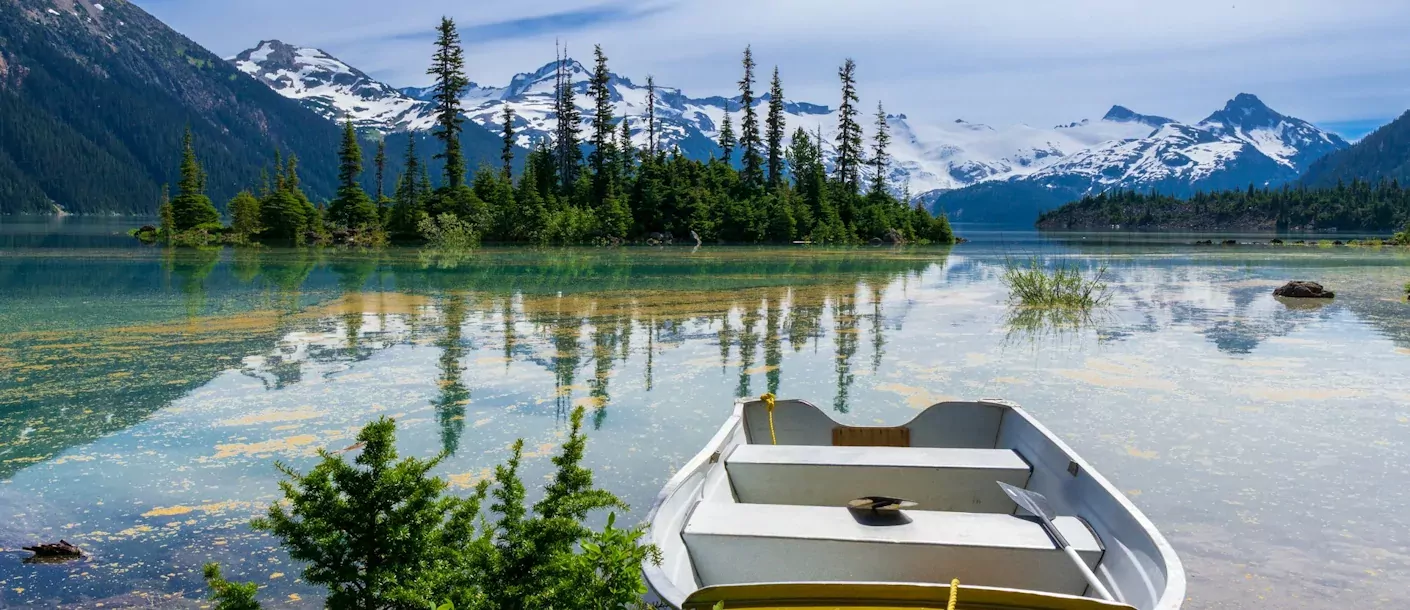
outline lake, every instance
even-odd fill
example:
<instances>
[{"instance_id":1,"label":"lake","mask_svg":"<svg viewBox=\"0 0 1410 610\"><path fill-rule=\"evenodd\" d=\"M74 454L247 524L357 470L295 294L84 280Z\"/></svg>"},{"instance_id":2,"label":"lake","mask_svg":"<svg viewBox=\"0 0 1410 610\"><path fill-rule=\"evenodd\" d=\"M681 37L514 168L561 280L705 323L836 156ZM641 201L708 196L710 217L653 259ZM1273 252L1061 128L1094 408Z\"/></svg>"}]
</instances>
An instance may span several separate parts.
<instances>
[{"instance_id":1,"label":"lake","mask_svg":"<svg viewBox=\"0 0 1410 610\"><path fill-rule=\"evenodd\" d=\"M267 250L173 251L135 246L124 236L131 220L0 223L0 515L0 605L196 606L204 593L199 566L218 560L232 579L257 581L270 606L317 607L320 591L299 581L300 567L247 523L278 497L275 459L306 470L318 448L346 448L362 424L382 414L396 417L404 456L453 452L438 471L464 494L523 437L530 487L547 474L573 407L588 408L588 459L600 484L624 497L639 521L663 482L709 438L729 413L734 398L770 392L811 400L847 423L900 424L933 402L997 396L1020 403L1063 438L1143 509L1178 550L1189 574L1189 607L1403 608L1410 600L1410 474L1410 311L1401 288L1410 278L1410 253L1397 249L1190 245L1189 236L1109 234L1047 236L1021 231L962 230L974 241L951 248L650 248L480 251L468 256L439 256L406 249L377 252ZM1088 319L1034 320L1008 307L1001 277L1006 260L1031 258L1105 269L1113 299ZM92 557L66 564L24 564L20 545L61 538L87 549ZM1271 297L1271 289L1289 279L1319 280L1338 294L1332 302L1286 303Z\"/></svg>"}]
</instances>

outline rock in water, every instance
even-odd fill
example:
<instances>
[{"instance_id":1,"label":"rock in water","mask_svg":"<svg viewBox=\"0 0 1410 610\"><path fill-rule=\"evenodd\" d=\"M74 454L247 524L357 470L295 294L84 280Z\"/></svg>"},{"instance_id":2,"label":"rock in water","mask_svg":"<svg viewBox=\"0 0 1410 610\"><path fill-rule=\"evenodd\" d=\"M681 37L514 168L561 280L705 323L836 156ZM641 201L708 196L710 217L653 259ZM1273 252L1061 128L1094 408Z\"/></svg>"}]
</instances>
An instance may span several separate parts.
<instances>
[{"instance_id":1,"label":"rock in water","mask_svg":"<svg viewBox=\"0 0 1410 610\"><path fill-rule=\"evenodd\" d=\"M34 558L81 558L83 554L81 549L64 540L61 540L57 543L51 543L22 547L25 550L35 553Z\"/></svg>"},{"instance_id":2,"label":"rock in water","mask_svg":"<svg viewBox=\"0 0 1410 610\"><path fill-rule=\"evenodd\" d=\"M1283 286L1278 288L1273 291L1274 296L1293 298L1334 298L1334 292L1324 290L1323 286L1315 282L1305 281L1291 281Z\"/></svg>"}]
</instances>

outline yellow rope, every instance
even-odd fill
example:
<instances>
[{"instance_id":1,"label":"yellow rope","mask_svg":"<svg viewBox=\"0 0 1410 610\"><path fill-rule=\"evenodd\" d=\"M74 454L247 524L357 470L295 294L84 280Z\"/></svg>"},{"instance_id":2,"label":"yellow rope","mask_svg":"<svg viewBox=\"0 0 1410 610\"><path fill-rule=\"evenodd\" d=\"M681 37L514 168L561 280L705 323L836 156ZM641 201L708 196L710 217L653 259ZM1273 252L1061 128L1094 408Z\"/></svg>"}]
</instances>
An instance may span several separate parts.
<instances>
[{"instance_id":1,"label":"yellow rope","mask_svg":"<svg viewBox=\"0 0 1410 610\"><path fill-rule=\"evenodd\" d=\"M959 581L957 578L952 580L950 590L949 599L947 605L946 610L955 610L956 606L959 586Z\"/></svg>"},{"instance_id":2,"label":"yellow rope","mask_svg":"<svg viewBox=\"0 0 1410 610\"><path fill-rule=\"evenodd\" d=\"M765 404L768 412L771 440L773 445L777 445L777 441L775 431L773 414L776 403L776 398L774 394L770 393L764 393L760 398Z\"/></svg>"}]
</instances>

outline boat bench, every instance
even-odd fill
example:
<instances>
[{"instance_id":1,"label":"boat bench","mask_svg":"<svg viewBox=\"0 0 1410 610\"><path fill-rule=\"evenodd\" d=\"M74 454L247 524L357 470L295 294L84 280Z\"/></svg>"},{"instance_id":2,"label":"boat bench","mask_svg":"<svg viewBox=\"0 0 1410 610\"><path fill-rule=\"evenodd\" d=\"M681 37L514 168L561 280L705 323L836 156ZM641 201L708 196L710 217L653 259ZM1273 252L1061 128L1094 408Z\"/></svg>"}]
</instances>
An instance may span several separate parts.
<instances>
[{"instance_id":1,"label":"boat bench","mask_svg":"<svg viewBox=\"0 0 1410 610\"><path fill-rule=\"evenodd\" d=\"M836 507L704 502L691 514L681 533L701 586L806 580L824 582L899 582L948 583L955 577L963 584L1027 589L1079 595L1088 588L1084 577L1038 522L1013 515L906 510L911 523L882 526L860 524L846 508ZM1102 556L1102 546L1083 521L1074 517L1058 517L1054 523L1090 568L1095 568Z\"/></svg>"},{"instance_id":2,"label":"boat bench","mask_svg":"<svg viewBox=\"0 0 1410 610\"><path fill-rule=\"evenodd\" d=\"M995 482L1001 481L1024 489L1032 472L1029 464L1011 449L990 449L804 446L800 445L742 445L725 457L725 466L737 500L744 503L844 507L850 500L867 496L889 496L918 502L917 510L955 511L987 513L1014 513L1015 505Z\"/></svg>"}]
</instances>

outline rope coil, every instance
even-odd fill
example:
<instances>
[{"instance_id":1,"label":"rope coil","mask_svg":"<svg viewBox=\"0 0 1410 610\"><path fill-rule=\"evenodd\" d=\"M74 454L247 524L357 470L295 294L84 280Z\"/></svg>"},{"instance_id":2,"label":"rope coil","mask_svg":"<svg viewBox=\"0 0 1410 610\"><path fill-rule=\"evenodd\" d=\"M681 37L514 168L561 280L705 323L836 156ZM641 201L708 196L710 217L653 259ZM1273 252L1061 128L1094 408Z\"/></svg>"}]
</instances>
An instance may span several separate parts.
<instances>
[{"instance_id":1,"label":"rope coil","mask_svg":"<svg viewBox=\"0 0 1410 610\"><path fill-rule=\"evenodd\" d=\"M949 599L947 605L946 610L955 610L957 601L959 585L959 581L957 578L952 580L950 590Z\"/></svg>"},{"instance_id":2,"label":"rope coil","mask_svg":"<svg viewBox=\"0 0 1410 610\"><path fill-rule=\"evenodd\" d=\"M776 398L774 394L770 393L764 393L760 398L765 404L768 414L770 433L772 444L777 445L773 414L776 404Z\"/></svg>"}]
</instances>

